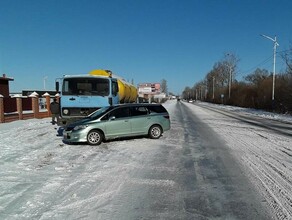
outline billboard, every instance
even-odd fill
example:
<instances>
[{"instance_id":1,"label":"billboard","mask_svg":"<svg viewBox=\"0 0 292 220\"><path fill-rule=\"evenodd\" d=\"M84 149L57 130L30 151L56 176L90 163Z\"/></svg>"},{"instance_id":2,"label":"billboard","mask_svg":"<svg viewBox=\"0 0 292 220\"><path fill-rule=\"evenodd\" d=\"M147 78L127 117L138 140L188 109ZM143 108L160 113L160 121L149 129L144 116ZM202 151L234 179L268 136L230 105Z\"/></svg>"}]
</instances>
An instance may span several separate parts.
<instances>
[{"instance_id":1,"label":"billboard","mask_svg":"<svg viewBox=\"0 0 292 220\"><path fill-rule=\"evenodd\" d=\"M138 92L141 94L160 94L161 92L161 88L160 83L140 83L142 84L138 84Z\"/></svg>"}]
</instances>

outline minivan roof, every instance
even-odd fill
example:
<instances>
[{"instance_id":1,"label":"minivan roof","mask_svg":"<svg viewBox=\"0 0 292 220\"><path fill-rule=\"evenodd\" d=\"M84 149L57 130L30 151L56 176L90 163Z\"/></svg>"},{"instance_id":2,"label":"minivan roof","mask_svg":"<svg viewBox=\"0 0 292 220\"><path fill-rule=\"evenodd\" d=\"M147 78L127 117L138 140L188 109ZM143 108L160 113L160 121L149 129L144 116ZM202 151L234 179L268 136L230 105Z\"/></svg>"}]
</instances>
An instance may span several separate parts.
<instances>
[{"instance_id":1,"label":"minivan roof","mask_svg":"<svg viewBox=\"0 0 292 220\"><path fill-rule=\"evenodd\" d=\"M161 104L159 103L122 103L124 104L119 104L113 105L114 107L123 106L161 106Z\"/></svg>"}]
</instances>

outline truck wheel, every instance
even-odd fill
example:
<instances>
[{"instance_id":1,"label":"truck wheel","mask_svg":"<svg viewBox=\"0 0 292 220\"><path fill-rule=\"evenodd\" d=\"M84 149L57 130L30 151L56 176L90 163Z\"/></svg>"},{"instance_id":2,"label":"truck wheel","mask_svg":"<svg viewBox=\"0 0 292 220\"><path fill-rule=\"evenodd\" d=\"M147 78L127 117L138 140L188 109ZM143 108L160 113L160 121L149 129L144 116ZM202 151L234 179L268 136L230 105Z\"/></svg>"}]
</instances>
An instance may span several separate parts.
<instances>
[{"instance_id":1,"label":"truck wheel","mask_svg":"<svg viewBox=\"0 0 292 220\"><path fill-rule=\"evenodd\" d=\"M89 132L87 136L87 143L90 145L100 145L103 140L103 136L102 132L101 132L97 130L93 130Z\"/></svg>"},{"instance_id":2,"label":"truck wheel","mask_svg":"<svg viewBox=\"0 0 292 220\"><path fill-rule=\"evenodd\" d=\"M150 127L148 134L151 139L156 139L160 138L160 135L161 137L163 130L162 132L162 128L158 125L154 125Z\"/></svg>"}]
</instances>

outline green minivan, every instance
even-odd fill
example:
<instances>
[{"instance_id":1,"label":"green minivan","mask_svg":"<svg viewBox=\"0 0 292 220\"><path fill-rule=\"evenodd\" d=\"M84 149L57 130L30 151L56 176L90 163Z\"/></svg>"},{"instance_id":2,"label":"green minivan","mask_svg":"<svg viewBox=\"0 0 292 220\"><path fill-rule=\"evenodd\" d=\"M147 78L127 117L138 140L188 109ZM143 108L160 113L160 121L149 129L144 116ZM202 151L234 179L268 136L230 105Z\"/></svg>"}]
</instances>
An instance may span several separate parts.
<instances>
[{"instance_id":1,"label":"green minivan","mask_svg":"<svg viewBox=\"0 0 292 220\"><path fill-rule=\"evenodd\" d=\"M99 145L102 141L126 137L143 136L147 136L153 139L159 139L165 130L166 131L170 129L170 116L166 109L160 104L133 103L131 104L124 104L102 107L88 116L78 121L68 125L64 128L63 135L63 141L66 143L86 142L91 145Z\"/></svg>"}]
</instances>

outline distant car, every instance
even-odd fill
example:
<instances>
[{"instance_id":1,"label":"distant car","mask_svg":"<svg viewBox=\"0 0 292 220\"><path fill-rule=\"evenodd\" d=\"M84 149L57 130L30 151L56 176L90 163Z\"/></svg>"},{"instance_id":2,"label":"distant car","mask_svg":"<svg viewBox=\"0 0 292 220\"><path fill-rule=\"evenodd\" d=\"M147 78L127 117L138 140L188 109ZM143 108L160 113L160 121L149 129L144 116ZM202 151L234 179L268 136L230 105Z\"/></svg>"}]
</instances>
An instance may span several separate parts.
<instances>
[{"instance_id":1,"label":"distant car","mask_svg":"<svg viewBox=\"0 0 292 220\"><path fill-rule=\"evenodd\" d=\"M104 107L99 109L87 117L76 122L68 125L64 128L63 135L63 139L65 143L86 142L91 145L99 145L102 141L124 137L147 136L153 139L158 139L166 131L170 129L170 119L169 114L165 108L160 104L154 104L137 103L133 104L124 104Z\"/></svg>"}]
</instances>

